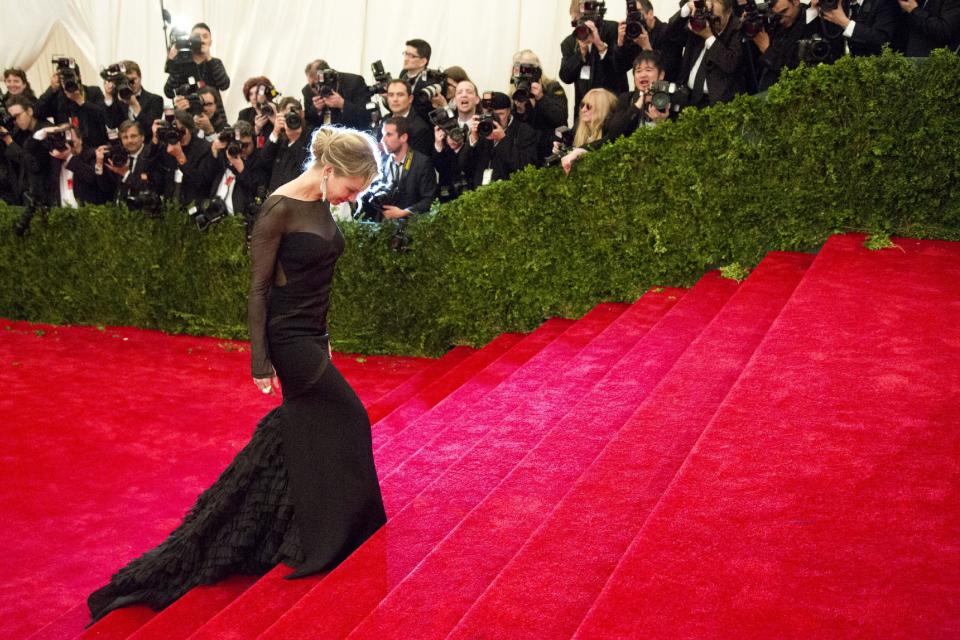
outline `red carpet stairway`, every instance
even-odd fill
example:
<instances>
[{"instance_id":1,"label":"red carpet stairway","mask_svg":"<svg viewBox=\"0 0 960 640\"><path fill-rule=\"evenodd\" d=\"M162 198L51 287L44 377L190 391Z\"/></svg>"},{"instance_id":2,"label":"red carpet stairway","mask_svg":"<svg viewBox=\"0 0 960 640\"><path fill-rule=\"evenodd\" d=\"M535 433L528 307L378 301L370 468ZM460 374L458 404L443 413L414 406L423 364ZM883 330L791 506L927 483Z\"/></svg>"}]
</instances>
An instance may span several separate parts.
<instances>
[{"instance_id":1,"label":"red carpet stairway","mask_svg":"<svg viewBox=\"0 0 960 640\"><path fill-rule=\"evenodd\" d=\"M117 611L81 634L84 611L80 605L32 636L37 640L54 637L163 639L290 638L960 638L960 244L898 240L896 248L870 253L859 236L836 236L816 256L771 253L741 285L710 272L689 290L652 290L633 305L601 304L578 321L550 320L528 336L504 335L476 353L459 351L370 404L377 461L390 522L331 574L298 581L283 580L289 568L197 589L158 615L138 607Z\"/></svg>"}]
</instances>

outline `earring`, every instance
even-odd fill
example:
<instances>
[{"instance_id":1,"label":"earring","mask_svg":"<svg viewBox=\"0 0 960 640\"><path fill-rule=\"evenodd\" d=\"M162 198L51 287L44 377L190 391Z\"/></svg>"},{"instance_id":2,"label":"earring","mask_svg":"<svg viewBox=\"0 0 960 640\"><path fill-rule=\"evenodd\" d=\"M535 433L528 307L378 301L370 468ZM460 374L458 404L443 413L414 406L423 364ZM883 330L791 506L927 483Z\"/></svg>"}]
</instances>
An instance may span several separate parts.
<instances>
[{"instance_id":1,"label":"earring","mask_svg":"<svg viewBox=\"0 0 960 640\"><path fill-rule=\"evenodd\" d=\"M327 180L328 176L324 175L322 179L320 187L322 198L322 200L327 201Z\"/></svg>"}]
</instances>

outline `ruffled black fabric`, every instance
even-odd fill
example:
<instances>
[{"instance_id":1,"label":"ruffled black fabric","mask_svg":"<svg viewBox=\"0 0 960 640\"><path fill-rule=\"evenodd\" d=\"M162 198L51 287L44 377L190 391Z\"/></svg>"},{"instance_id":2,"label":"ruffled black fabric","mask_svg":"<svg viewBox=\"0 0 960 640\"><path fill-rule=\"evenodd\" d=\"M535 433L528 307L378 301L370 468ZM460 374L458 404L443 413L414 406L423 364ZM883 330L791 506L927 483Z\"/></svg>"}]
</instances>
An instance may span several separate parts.
<instances>
[{"instance_id":1,"label":"ruffled black fabric","mask_svg":"<svg viewBox=\"0 0 960 640\"><path fill-rule=\"evenodd\" d=\"M147 605L155 610L163 609L195 586L214 583L234 574L261 575L281 562L295 566L304 561L299 531L294 522L294 509L289 490L280 429L280 406L266 415L257 427L250 441L238 454L213 485L201 494L185 519L162 544L131 562L112 577L109 583L89 596L88 605L94 622L115 609L135 603Z\"/></svg>"}]
</instances>

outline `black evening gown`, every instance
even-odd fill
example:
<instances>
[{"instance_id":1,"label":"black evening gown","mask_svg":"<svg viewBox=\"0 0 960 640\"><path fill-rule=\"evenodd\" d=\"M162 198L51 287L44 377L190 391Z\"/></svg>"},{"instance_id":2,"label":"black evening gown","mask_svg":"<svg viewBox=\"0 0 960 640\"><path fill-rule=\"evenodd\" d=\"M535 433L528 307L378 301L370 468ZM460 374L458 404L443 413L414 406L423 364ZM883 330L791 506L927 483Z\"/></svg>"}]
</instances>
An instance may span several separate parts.
<instances>
[{"instance_id":1,"label":"black evening gown","mask_svg":"<svg viewBox=\"0 0 960 640\"><path fill-rule=\"evenodd\" d=\"M140 603L161 610L196 585L213 583L233 574L262 574L282 561L296 569L289 577L294 578L331 570L387 521L374 465L369 421L363 405L329 359L326 318L335 263L343 250L344 240L325 203L272 196L263 204L252 235L253 275L249 303L253 375L264 378L275 369L282 385L283 403L262 419L250 440L165 541L117 572L107 585L88 596L93 621L119 607Z\"/></svg>"}]
</instances>

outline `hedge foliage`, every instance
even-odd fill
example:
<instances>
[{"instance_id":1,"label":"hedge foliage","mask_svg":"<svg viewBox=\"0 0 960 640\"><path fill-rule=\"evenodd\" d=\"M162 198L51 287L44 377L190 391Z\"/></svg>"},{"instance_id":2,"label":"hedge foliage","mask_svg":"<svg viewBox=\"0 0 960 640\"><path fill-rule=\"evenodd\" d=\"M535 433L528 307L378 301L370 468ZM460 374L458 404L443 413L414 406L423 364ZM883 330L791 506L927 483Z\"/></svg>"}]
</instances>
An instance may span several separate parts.
<instances>
[{"instance_id":1,"label":"hedge foliage","mask_svg":"<svg viewBox=\"0 0 960 640\"><path fill-rule=\"evenodd\" d=\"M684 112L678 121L643 131L582 157L568 177L558 169L526 169L510 179L468 194L410 222L411 251L397 254L386 248L392 225L342 224L348 247L338 266L330 327L338 349L369 353L437 354L454 343L482 344L500 332L530 330L548 316L578 316L601 300L634 300L652 285L689 286L708 268L729 264L754 265L770 250L813 250L831 234L850 230L960 240L960 58L942 50L920 64L889 52L874 58L845 58L834 64L788 72L764 99L744 96L726 105ZM113 206L54 210L21 240L10 231L20 209L0 206L0 255L6 270L0 289L0 316L46 322L129 325L229 337L244 337L249 261L243 246L241 225L230 219L201 234L176 210L154 220Z\"/></svg>"}]
</instances>

